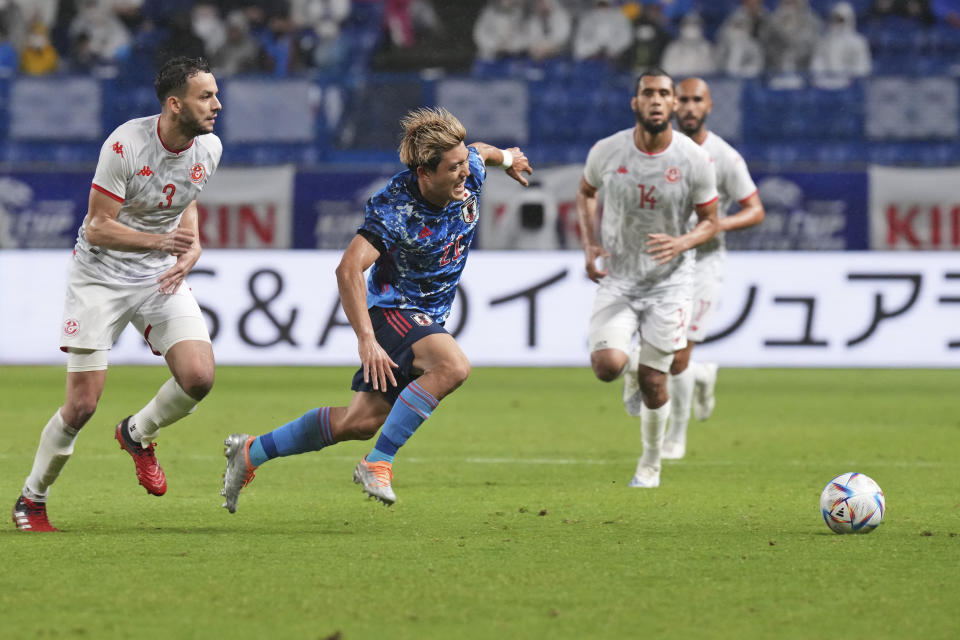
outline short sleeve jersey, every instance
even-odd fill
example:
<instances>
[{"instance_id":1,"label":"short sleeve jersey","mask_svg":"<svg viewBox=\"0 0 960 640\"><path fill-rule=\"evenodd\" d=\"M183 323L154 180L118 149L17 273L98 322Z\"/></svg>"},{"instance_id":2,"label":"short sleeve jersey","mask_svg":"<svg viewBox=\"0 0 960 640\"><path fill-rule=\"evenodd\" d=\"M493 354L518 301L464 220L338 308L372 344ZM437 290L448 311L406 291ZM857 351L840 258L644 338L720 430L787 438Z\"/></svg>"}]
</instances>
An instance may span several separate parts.
<instances>
[{"instance_id":1,"label":"short sleeve jersey","mask_svg":"<svg viewBox=\"0 0 960 640\"><path fill-rule=\"evenodd\" d=\"M740 153L722 138L710 131L701 146L712 158L717 178L717 186L720 196L718 212L719 217L724 217L734 202L741 202L758 192L757 188ZM725 251L724 232L718 232L715 237L697 247L696 257L700 258L710 254ZM690 218L691 223L695 223L696 216Z\"/></svg>"},{"instance_id":2,"label":"short sleeve jersey","mask_svg":"<svg viewBox=\"0 0 960 640\"><path fill-rule=\"evenodd\" d=\"M590 149L583 174L587 182L601 191L602 199L601 243L611 255L607 263L608 275L603 282L627 294L641 292L674 276L678 278L689 276L693 267L688 251L663 265L657 265L648 252L648 233L663 233L678 237L686 231L689 213L695 206L708 204L717 199L716 176L708 154L685 135L674 131L671 143L661 152L650 154L638 149L634 141L634 129L626 129L599 141Z\"/></svg>"},{"instance_id":3,"label":"short sleeve jersey","mask_svg":"<svg viewBox=\"0 0 960 640\"><path fill-rule=\"evenodd\" d=\"M222 149L220 139L212 133L195 137L187 148L178 151L166 147L159 135L159 115L129 120L112 132L102 147L91 187L122 204L116 221L135 230L157 234L169 233L178 226L183 211L197 197L219 165ZM140 283L154 279L175 264L176 257L162 251L118 251L91 245L86 238L84 228L81 224L75 249L76 260L88 270L109 282L124 283Z\"/></svg>"},{"instance_id":4,"label":"short sleeve jersey","mask_svg":"<svg viewBox=\"0 0 960 640\"><path fill-rule=\"evenodd\" d=\"M365 219L358 231L368 237L374 236L382 242L381 255L369 272L367 283L367 307L418 309L442 324L447 319L477 226L479 215L479 198L486 175L483 159L475 148L469 147L469 174L465 182L466 196L462 201L453 201L441 209L427 202L421 194L415 174L408 170L397 174L367 201Z\"/></svg>"}]
</instances>

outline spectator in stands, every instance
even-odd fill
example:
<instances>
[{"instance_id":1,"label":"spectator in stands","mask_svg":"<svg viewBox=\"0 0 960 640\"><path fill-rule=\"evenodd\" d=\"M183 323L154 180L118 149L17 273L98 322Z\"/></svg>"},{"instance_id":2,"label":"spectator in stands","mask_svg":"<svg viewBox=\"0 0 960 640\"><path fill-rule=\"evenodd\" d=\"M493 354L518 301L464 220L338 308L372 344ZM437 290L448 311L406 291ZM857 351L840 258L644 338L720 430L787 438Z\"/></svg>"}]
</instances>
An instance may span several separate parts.
<instances>
[{"instance_id":1,"label":"spectator in stands","mask_svg":"<svg viewBox=\"0 0 960 640\"><path fill-rule=\"evenodd\" d=\"M191 11L191 20L193 33L204 42L204 51L209 53L219 50L226 41L226 26L217 6L211 2L203 2L195 5Z\"/></svg>"},{"instance_id":2,"label":"spectator in stands","mask_svg":"<svg viewBox=\"0 0 960 640\"><path fill-rule=\"evenodd\" d=\"M32 24L28 33L24 47L20 55L20 69L22 73L29 75L47 75L57 70L59 66L59 54L51 43L48 30L44 24L38 21Z\"/></svg>"},{"instance_id":3,"label":"spectator in stands","mask_svg":"<svg viewBox=\"0 0 960 640\"><path fill-rule=\"evenodd\" d=\"M250 32L249 22L245 14L239 10L234 10L226 17L227 33L225 42L213 55L211 60L215 76L219 77L247 73L259 72L272 70L272 63L257 39Z\"/></svg>"},{"instance_id":4,"label":"spectator in stands","mask_svg":"<svg viewBox=\"0 0 960 640\"><path fill-rule=\"evenodd\" d=\"M126 58L130 54L131 36L125 26L107 6L100 4L99 0L82 0L78 7L78 12L71 23L68 34L72 43L80 33L85 33L89 38L89 46L92 52L102 60L108 62L117 62Z\"/></svg>"},{"instance_id":5,"label":"spectator in stands","mask_svg":"<svg viewBox=\"0 0 960 640\"><path fill-rule=\"evenodd\" d=\"M16 51L20 51L23 47L26 36L28 23L25 18L18 4L13 0L0 0L0 27L7 35L10 42Z\"/></svg>"},{"instance_id":6,"label":"spectator in stands","mask_svg":"<svg viewBox=\"0 0 960 640\"><path fill-rule=\"evenodd\" d=\"M756 77L764 71L764 57L763 50L758 40L752 35L750 21L744 12L735 12L724 21L724 27L718 31L717 53L718 71L731 76L747 78Z\"/></svg>"},{"instance_id":7,"label":"spectator in stands","mask_svg":"<svg viewBox=\"0 0 960 640\"><path fill-rule=\"evenodd\" d=\"M526 22L525 28L529 55L534 60L541 60L561 55L567 52L569 47L573 28L572 16L559 0L533 0L532 11Z\"/></svg>"},{"instance_id":8,"label":"spectator in stands","mask_svg":"<svg viewBox=\"0 0 960 640\"><path fill-rule=\"evenodd\" d=\"M91 39L88 33L84 32L79 32L72 40L70 44L69 58L67 62L69 71L73 73L90 74L95 72L105 67L110 68L110 62L104 61L91 46Z\"/></svg>"},{"instance_id":9,"label":"spectator in stands","mask_svg":"<svg viewBox=\"0 0 960 640\"><path fill-rule=\"evenodd\" d=\"M809 5L809 0L780 0L770 19L761 39L763 44L766 63L769 70L784 73L803 72L808 71L816 42L822 30L822 22Z\"/></svg>"},{"instance_id":10,"label":"spectator in stands","mask_svg":"<svg viewBox=\"0 0 960 640\"><path fill-rule=\"evenodd\" d=\"M473 37L477 50L477 57L482 60L494 60L499 58L522 55L526 52L527 46L524 30L524 9L520 0L490 0L481 12L474 26Z\"/></svg>"},{"instance_id":11,"label":"spectator in stands","mask_svg":"<svg viewBox=\"0 0 960 640\"><path fill-rule=\"evenodd\" d=\"M960 28L960 1L956 0L930 0L929 5L930 12L938 23L950 26L956 28Z\"/></svg>"},{"instance_id":12,"label":"spectator in stands","mask_svg":"<svg viewBox=\"0 0 960 640\"><path fill-rule=\"evenodd\" d=\"M847 2L843 1L835 4L830 10L828 27L824 36L818 41L811 65L811 70L815 75L847 78L868 76L871 72L872 65L870 49L866 38L856 31L856 20L853 7Z\"/></svg>"},{"instance_id":13,"label":"spectator in stands","mask_svg":"<svg viewBox=\"0 0 960 640\"><path fill-rule=\"evenodd\" d=\"M50 33L56 23L58 8L61 0L12 0L13 3L19 4L22 13L26 22L29 24L36 22L42 22Z\"/></svg>"},{"instance_id":14,"label":"spectator in stands","mask_svg":"<svg viewBox=\"0 0 960 640\"><path fill-rule=\"evenodd\" d=\"M304 32L301 38L301 47L312 66L321 69L329 69L336 68L346 56L346 48L341 36L341 25L350 13L350 0L291 0L291 19L296 28Z\"/></svg>"},{"instance_id":15,"label":"spectator in stands","mask_svg":"<svg viewBox=\"0 0 960 640\"><path fill-rule=\"evenodd\" d=\"M642 4L636 2L632 8L633 18L633 31L634 41L631 58L634 69L641 70L661 66L662 55L671 38L667 30L667 20L659 2L652 2L648 1Z\"/></svg>"},{"instance_id":16,"label":"spectator in stands","mask_svg":"<svg viewBox=\"0 0 960 640\"><path fill-rule=\"evenodd\" d=\"M160 69L166 61L177 56L184 56L190 58L206 58L206 53L203 41L193 31L190 11L180 11L171 15L167 27L167 36L158 45L155 57L155 66Z\"/></svg>"},{"instance_id":17,"label":"spectator in stands","mask_svg":"<svg viewBox=\"0 0 960 640\"><path fill-rule=\"evenodd\" d=\"M936 20L935 11L931 5L941 4L946 5L953 5L956 12L956 0L875 0L869 12L870 17L897 16L916 20L926 24L933 24Z\"/></svg>"},{"instance_id":18,"label":"spectator in stands","mask_svg":"<svg viewBox=\"0 0 960 640\"><path fill-rule=\"evenodd\" d=\"M18 65L18 56L17 51L13 45L7 40L5 31L2 25L0 25L0 78L12 76L16 72Z\"/></svg>"},{"instance_id":19,"label":"spectator in stands","mask_svg":"<svg viewBox=\"0 0 960 640\"><path fill-rule=\"evenodd\" d=\"M742 28L733 26L735 22L746 23L750 35L759 42L767 26L770 15L763 3L763 0L741 0L740 4L724 21L720 26L717 33L718 42L722 41L726 30L732 28L738 31Z\"/></svg>"},{"instance_id":20,"label":"spectator in stands","mask_svg":"<svg viewBox=\"0 0 960 640\"><path fill-rule=\"evenodd\" d=\"M573 46L573 56L575 60L600 59L619 65L625 61L633 42L633 34L630 22L625 14L609 0L595 0L594 6L582 13L577 24Z\"/></svg>"},{"instance_id":21,"label":"spectator in stands","mask_svg":"<svg viewBox=\"0 0 960 640\"><path fill-rule=\"evenodd\" d=\"M690 13L681 20L678 38L668 44L664 52L661 66L670 75L676 77L709 75L716 71L715 59L713 45L704 37L702 20L697 13Z\"/></svg>"}]
</instances>

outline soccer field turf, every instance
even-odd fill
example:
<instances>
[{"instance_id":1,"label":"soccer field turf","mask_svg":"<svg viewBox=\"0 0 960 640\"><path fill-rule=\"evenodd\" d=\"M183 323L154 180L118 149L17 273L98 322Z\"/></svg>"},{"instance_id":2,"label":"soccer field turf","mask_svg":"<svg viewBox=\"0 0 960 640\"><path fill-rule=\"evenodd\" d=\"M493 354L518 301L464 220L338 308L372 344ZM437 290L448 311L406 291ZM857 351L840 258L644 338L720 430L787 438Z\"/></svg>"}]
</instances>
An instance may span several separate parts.
<instances>
[{"instance_id":1,"label":"soccer field turf","mask_svg":"<svg viewBox=\"0 0 960 640\"><path fill-rule=\"evenodd\" d=\"M221 368L212 394L192 416L162 432L156 450L170 483L164 498L149 496L136 482L132 462L112 438L115 422L144 405L167 376L164 368L113 367L97 414L85 428L49 500L49 515L61 534L19 534L8 519L2 535L3 560L0 633L3 638L548 638L808 638L829 635L875 638L958 638L960 630L960 371L861 370L720 370L716 414L706 423L691 421L686 460L664 463L660 489L627 489L640 449L639 422L623 412L619 382L604 386L587 369L476 369L462 389L446 399L396 458L394 486L399 500L391 509L365 499L350 473L372 443L356 442L264 464L232 515L221 509L222 439L231 432L263 433L319 404L343 404L349 399L350 368ZM0 494L11 508L32 461L41 428L62 400L64 371L60 367L0 367ZM818 495L829 479L848 470L873 476L887 494L885 523L872 534L840 536L829 532L818 511Z\"/></svg>"}]
</instances>

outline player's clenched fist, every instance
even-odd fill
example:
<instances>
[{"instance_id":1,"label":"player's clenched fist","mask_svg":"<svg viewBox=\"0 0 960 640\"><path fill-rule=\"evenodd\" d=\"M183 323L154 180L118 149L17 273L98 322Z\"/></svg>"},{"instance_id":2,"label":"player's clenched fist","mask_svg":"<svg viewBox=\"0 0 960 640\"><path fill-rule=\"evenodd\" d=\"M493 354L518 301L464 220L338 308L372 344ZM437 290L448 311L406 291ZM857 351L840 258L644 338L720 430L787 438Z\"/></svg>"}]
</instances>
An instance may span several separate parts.
<instances>
[{"instance_id":1,"label":"player's clenched fist","mask_svg":"<svg viewBox=\"0 0 960 640\"><path fill-rule=\"evenodd\" d=\"M191 230L177 227L177 229L165 235L161 246L161 250L176 256L187 252L193 246L195 238L195 233Z\"/></svg>"}]
</instances>

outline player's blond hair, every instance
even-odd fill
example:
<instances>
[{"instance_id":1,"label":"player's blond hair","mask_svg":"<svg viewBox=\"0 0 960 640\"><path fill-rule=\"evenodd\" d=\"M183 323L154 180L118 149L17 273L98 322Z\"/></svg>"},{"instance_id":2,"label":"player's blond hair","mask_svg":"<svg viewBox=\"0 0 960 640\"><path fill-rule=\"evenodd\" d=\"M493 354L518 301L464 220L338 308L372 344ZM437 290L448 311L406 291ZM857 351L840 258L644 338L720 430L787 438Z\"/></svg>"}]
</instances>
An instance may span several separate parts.
<instances>
[{"instance_id":1,"label":"player's blond hair","mask_svg":"<svg viewBox=\"0 0 960 640\"><path fill-rule=\"evenodd\" d=\"M458 119L445 109L438 107L436 108L419 108L410 112L402 118L400 123L403 130L403 136L398 150L400 159L411 171L416 172L417 167L422 166L431 171L436 170L443 153L457 146L465 140L466 130Z\"/></svg>"}]
</instances>

